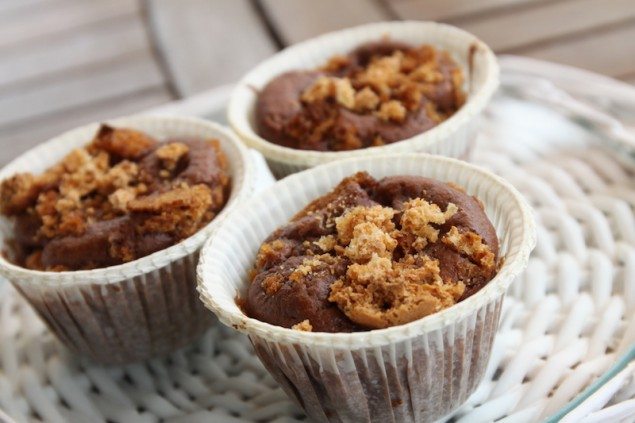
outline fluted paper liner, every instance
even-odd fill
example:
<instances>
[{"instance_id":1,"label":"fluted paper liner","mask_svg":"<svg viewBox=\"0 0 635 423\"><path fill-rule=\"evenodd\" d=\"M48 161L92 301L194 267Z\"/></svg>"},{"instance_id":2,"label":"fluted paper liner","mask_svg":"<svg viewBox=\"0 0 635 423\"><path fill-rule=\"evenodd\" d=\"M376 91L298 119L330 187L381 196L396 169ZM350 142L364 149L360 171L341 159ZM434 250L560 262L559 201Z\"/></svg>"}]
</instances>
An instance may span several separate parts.
<instances>
[{"instance_id":1,"label":"fluted paper liner","mask_svg":"<svg viewBox=\"0 0 635 423\"><path fill-rule=\"evenodd\" d=\"M275 175L282 176L335 160L353 157L401 152L425 152L463 159L468 153L470 142L474 134L470 129L498 86L499 69L495 56L487 45L471 34L452 26L431 22L402 21L369 24L323 35L295 45L282 51L262 63L242 78L232 93L228 110L228 122L246 144L263 153ZM321 66L334 55L347 53L364 42L379 40L383 36L414 45L429 44L449 52L464 72L467 101L454 115L434 128L404 140L378 147L338 152L324 152L293 149L269 142L257 134L255 123L255 106L258 93L270 80L287 71L309 69Z\"/></svg>"},{"instance_id":2,"label":"fluted paper liner","mask_svg":"<svg viewBox=\"0 0 635 423\"><path fill-rule=\"evenodd\" d=\"M72 350L104 363L123 363L165 354L188 343L200 335L212 323L212 318L197 299L195 270L200 248L210 233L233 206L249 192L251 179L248 152L231 132L218 125L195 118L138 116L110 121L112 126L135 128L162 140L177 137L200 138L216 138L227 157L231 176L231 195L225 207L214 220L192 236L173 246L137 260L117 266L86 271L46 272L29 270L18 266L0 256L0 271L29 302L61 341ZM73 130L51 140L25 153L0 171L0 180L19 172L40 173L56 163L70 151L91 141L98 127L97 123ZM0 218L0 242L6 246L6 241L12 238L12 230L9 220Z\"/></svg>"},{"instance_id":3,"label":"fluted paper liner","mask_svg":"<svg viewBox=\"0 0 635 423\"><path fill-rule=\"evenodd\" d=\"M199 291L203 302L225 324L247 334L262 362L289 395L303 407L310 417L319 421L418 421L432 421L449 413L467 399L479 383L486 367L498 322L504 294L510 283L526 266L529 254L535 244L535 229L530 209L522 197L509 183L486 171L458 160L418 153L349 159L316 167L288 177L236 208L213 234L203 248L198 268ZM246 297L249 280L248 275L263 240L313 199L326 193L344 178L360 170L367 171L376 178L392 175L420 175L459 184L482 201L499 237L504 262L497 276L476 294L445 310L410 323L385 329L353 333L315 333L298 331L275 326L247 317L236 304L236 297Z\"/></svg>"}]
</instances>

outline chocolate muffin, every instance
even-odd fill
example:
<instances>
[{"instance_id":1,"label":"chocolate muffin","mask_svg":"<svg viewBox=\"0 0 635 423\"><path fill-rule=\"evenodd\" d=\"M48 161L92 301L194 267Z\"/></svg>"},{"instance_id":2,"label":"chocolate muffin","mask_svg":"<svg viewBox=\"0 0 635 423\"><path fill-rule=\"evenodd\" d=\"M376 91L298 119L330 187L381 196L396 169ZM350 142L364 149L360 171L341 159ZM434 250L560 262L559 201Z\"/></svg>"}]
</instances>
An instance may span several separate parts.
<instances>
[{"instance_id":1,"label":"chocolate muffin","mask_svg":"<svg viewBox=\"0 0 635 423\"><path fill-rule=\"evenodd\" d=\"M258 95L255 117L258 134L268 141L294 149L325 151L343 151L383 145L406 139L430 129L451 116L462 106L465 100L462 71L448 53L427 45L416 47L388 40L382 40L360 46L345 56L332 57L322 68L287 72L271 80Z\"/></svg>"},{"instance_id":2,"label":"chocolate muffin","mask_svg":"<svg viewBox=\"0 0 635 423\"><path fill-rule=\"evenodd\" d=\"M16 263L29 269L58 271L92 269L116 265L134 260L171 246L193 234L210 221L223 207L228 198L230 182L226 159L216 140L190 139L172 139L160 142L139 131L102 125L89 145L72 151L57 164L40 175L26 173L18 174L2 182L0 186L0 211L14 220L14 242L10 254Z\"/></svg>"},{"instance_id":3,"label":"chocolate muffin","mask_svg":"<svg viewBox=\"0 0 635 423\"><path fill-rule=\"evenodd\" d=\"M479 200L465 193L460 187L420 176L393 176L376 180L363 171L345 179L329 193L315 200L267 238L259 249L247 297L242 302L246 315L271 324L301 330L321 332L349 332L383 328L408 323L451 306L475 293L488 283L497 273L499 247L496 233Z\"/></svg>"}]
</instances>

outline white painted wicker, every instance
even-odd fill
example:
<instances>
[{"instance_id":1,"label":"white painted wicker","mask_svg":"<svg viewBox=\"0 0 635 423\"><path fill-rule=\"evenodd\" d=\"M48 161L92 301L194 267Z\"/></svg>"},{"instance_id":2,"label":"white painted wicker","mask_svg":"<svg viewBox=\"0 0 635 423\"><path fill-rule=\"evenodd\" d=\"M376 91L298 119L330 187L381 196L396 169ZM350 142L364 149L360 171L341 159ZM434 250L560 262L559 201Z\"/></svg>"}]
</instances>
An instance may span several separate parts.
<instances>
[{"instance_id":1,"label":"white painted wicker","mask_svg":"<svg viewBox=\"0 0 635 423\"><path fill-rule=\"evenodd\" d=\"M575 401L575 410L561 410L579 393L594 382L635 345L635 173L635 162L620 157L604 146L607 140L595 135L601 129L580 118L559 106L557 111L541 106L536 99L522 99L527 93L506 76L530 75L529 68L511 60L503 60L503 89L488 110L472 160L506 178L524 194L535 209L538 222L538 243L526 272L511 287L502 310L501 324L484 381L472 397L452 417L452 421L469 422L489 421L526 422L544 420L561 411L569 421L633 421L635 399L634 365L628 366L583 402ZM196 344L168 357L125 367L103 368L69 355L7 284L0 284L0 410L16 421L87 421L142 422L257 421L293 422L305 419L259 363L245 337L217 324ZM187 107L188 112L213 113L200 104ZM635 117L635 99L630 106Z\"/></svg>"}]
</instances>

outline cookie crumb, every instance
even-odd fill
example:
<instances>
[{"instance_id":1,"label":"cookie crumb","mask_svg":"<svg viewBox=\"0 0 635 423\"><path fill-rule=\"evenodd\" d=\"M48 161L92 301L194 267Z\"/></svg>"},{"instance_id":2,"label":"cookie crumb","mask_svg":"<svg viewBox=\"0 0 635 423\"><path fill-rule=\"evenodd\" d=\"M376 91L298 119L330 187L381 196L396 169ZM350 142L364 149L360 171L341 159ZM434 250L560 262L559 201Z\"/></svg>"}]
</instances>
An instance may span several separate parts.
<instances>
[{"instance_id":1,"label":"cookie crumb","mask_svg":"<svg viewBox=\"0 0 635 423\"><path fill-rule=\"evenodd\" d=\"M308 332L312 332L313 328L308 319L306 319L301 322L292 326L291 329L301 331Z\"/></svg>"},{"instance_id":2,"label":"cookie crumb","mask_svg":"<svg viewBox=\"0 0 635 423\"><path fill-rule=\"evenodd\" d=\"M158 157L165 169L171 172L175 169L178 163L184 155L185 156L189 151L189 147L183 143L177 142L172 142L162 146L155 151L156 156Z\"/></svg>"},{"instance_id":3,"label":"cookie crumb","mask_svg":"<svg viewBox=\"0 0 635 423\"><path fill-rule=\"evenodd\" d=\"M406 109L402 103L396 100L391 100L381 104L377 116L381 119L385 121L391 121L402 122L405 118L407 113Z\"/></svg>"},{"instance_id":4,"label":"cookie crumb","mask_svg":"<svg viewBox=\"0 0 635 423\"><path fill-rule=\"evenodd\" d=\"M471 231L460 232L457 227L452 226L450 230L442 239L444 243L453 247L459 252L466 255L489 270L495 266L495 255L483 241L479 235Z\"/></svg>"},{"instance_id":5,"label":"cookie crumb","mask_svg":"<svg viewBox=\"0 0 635 423\"><path fill-rule=\"evenodd\" d=\"M458 208L454 203L449 203L445 212L442 212L439 206L419 198L404 203L404 210L401 219L401 227L403 232L411 233L417 236L417 245L418 249L424 248L427 244L436 242L440 231L431 224L441 225L457 213Z\"/></svg>"},{"instance_id":6,"label":"cookie crumb","mask_svg":"<svg viewBox=\"0 0 635 423\"><path fill-rule=\"evenodd\" d=\"M273 295L278 292L283 285L284 279L281 275L277 273L273 273L264 278L261 283L261 286L267 295Z\"/></svg>"}]
</instances>

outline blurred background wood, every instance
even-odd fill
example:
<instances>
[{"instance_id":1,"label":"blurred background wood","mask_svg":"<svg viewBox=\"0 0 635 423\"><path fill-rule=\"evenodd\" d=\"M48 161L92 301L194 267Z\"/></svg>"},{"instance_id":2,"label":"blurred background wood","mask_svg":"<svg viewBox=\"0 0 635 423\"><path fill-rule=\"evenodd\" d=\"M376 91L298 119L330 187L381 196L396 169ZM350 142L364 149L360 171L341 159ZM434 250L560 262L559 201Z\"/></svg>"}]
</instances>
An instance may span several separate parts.
<instances>
[{"instance_id":1,"label":"blurred background wood","mask_svg":"<svg viewBox=\"0 0 635 423\"><path fill-rule=\"evenodd\" d=\"M476 34L500 53L518 54L581 67L635 84L635 2L631 0L232 0L0 0L0 163L4 163L21 152L53 135L83 123L132 113L236 80L250 68L279 49L321 33L367 22L402 19L436 20L453 24Z\"/></svg>"}]
</instances>

